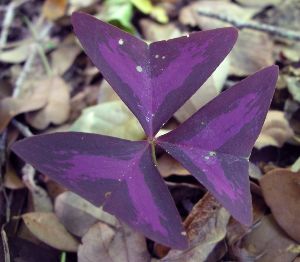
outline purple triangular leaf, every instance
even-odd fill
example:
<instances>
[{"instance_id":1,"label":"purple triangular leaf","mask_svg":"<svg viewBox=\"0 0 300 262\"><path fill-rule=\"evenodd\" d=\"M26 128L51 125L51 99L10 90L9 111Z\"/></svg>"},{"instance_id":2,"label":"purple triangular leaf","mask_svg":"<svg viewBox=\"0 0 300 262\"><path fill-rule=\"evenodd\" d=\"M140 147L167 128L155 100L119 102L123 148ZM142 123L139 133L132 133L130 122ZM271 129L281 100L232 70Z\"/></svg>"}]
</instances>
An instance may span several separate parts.
<instances>
[{"instance_id":1,"label":"purple triangular leaf","mask_svg":"<svg viewBox=\"0 0 300 262\"><path fill-rule=\"evenodd\" d=\"M181 250L187 247L187 239L181 234L183 229L179 215L169 192L152 161L150 148L147 141L133 142L105 136L85 133L67 132L36 136L28 138L14 144L12 150L27 162L31 164L38 170L98 206L103 204L105 209L148 237L158 242Z\"/></svg>"},{"instance_id":2,"label":"purple triangular leaf","mask_svg":"<svg viewBox=\"0 0 300 262\"><path fill-rule=\"evenodd\" d=\"M150 45L115 27L86 14L75 12L72 16L72 23L76 34L88 55L106 79L139 120L148 136L153 137L164 123L170 119L173 114L206 80L231 50L237 38L237 31L233 28L226 28L194 33L186 37L182 37L166 41L155 42Z\"/></svg>"},{"instance_id":3,"label":"purple triangular leaf","mask_svg":"<svg viewBox=\"0 0 300 262\"><path fill-rule=\"evenodd\" d=\"M276 81L278 76L278 66L272 66L262 70L247 78L223 93L203 107L184 123L173 131L163 136L158 139L158 144L166 150L175 158L179 161L201 182L212 192L215 196L231 213L236 219L245 224L249 224L251 220L250 204L250 197L248 177L248 169L246 163L251 152L253 146L260 132L274 93ZM244 210L248 207L248 213Z\"/></svg>"}]
</instances>

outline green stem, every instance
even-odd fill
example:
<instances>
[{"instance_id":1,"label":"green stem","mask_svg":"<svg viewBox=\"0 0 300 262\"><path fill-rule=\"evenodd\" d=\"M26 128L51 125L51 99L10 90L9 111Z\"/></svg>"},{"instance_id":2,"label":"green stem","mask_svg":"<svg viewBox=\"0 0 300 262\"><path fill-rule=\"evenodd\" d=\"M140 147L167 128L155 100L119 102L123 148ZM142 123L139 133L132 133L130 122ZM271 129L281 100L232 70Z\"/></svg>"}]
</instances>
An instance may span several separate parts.
<instances>
[{"instance_id":1,"label":"green stem","mask_svg":"<svg viewBox=\"0 0 300 262\"><path fill-rule=\"evenodd\" d=\"M158 166L158 164L155 152L155 145L154 141L151 141L151 148L152 158L155 166Z\"/></svg>"}]
</instances>

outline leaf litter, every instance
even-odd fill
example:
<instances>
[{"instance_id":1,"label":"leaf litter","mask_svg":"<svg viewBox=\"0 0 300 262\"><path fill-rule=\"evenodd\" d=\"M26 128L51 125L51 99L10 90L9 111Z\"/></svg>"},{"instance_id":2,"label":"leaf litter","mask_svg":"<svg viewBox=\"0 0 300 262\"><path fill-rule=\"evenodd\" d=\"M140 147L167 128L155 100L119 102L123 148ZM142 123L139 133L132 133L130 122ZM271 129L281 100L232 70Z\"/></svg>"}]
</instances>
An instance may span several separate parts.
<instances>
[{"instance_id":1,"label":"leaf litter","mask_svg":"<svg viewBox=\"0 0 300 262\"><path fill-rule=\"evenodd\" d=\"M183 122L207 101L239 79L275 62L280 64L282 74L285 78L282 91L276 90L279 100L274 99L263 129L253 152L253 156L260 152L270 152L253 164L260 169L262 175L255 176L256 193L260 191L262 196L253 198L255 209L259 205L267 205L271 209L264 208L251 227L244 228L235 221L236 241L229 241L230 226L232 219L220 204L206 195L200 199L190 198L195 207L189 214L184 223L193 247L183 252L165 249L160 254L160 261L211 261L235 259L265 261L297 261L299 254L299 240L297 224L299 224L298 185L298 173L293 173L288 170L299 158L300 135L298 74L299 60L297 42L278 38L260 31L241 29L240 39L221 74L221 78L211 80L206 93L188 101L190 105L186 107L183 117L175 116L168 125L173 129L179 122ZM98 72L87 76L85 72L92 71L93 67L89 60L82 54L70 30L70 23L68 19L70 13L83 7L81 1L69 1L69 5L65 7L65 1L46 1L44 5L27 3L22 7L22 11L33 23L41 14L55 23L55 29L50 34L50 40L57 45L42 48L54 75L50 77L45 71L40 56L36 57L22 86L36 86L16 97L9 95L0 99L0 119L1 139L16 128L11 124L11 119L16 119L31 129L34 134L44 133L54 127L59 127L65 123L74 124L94 105L108 109L99 110L99 118L108 120L80 122L78 130L110 134L115 131L115 136L133 140L142 138L143 134L126 108L119 105L118 98L111 92L99 87L103 82L102 77ZM11 167L17 171L11 181L1 180L1 223L5 220L5 210L11 210L11 218L21 215L32 231L31 242L35 237L50 246L66 251L78 252L78 261L99 261L100 256L110 261L123 261L129 255L130 261L148 261L155 256L155 250L151 244L147 246L144 237L116 221L111 224L112 218L105 220L101 209L93 206L78 197L72 196L70 192L60 193L54 199L55 213L36 213L41 209L39 204L35 204L36 209L33 214L27 205L15 209L14 197L11 203L3 198L7 193L14 195L25 186L32 198L38 197L34 191L33 185L48 193L43 174L35 174L32 186L22 183L22 163L1 144L1 156L3 151L8 156L0 161L5 170L4 174L11 173ZM296 17L289 15L300 10L295 0L285 4L280 1L200 1L187 5L182 1L157 1L151 5L168 6L165 10L173 10L173 14L168 13L171 23L161 24L153 21L165 22L166 11L162 11L162 16L150 14L149 9L136 6L128 0L126 17L119 11L113 19L120 25L137 34L142 31L142 37L149 41L167 38L173 35L190 33L191 27L196 30L220 27L224 27L224 22L196 15L198 8L202 7L209 11L218 13L225 9L228 17L240 19L245 22L253 20L289 29L298 30ZM20 73L25 69L21 66L28 61L28 53L24 51L32 40L27 37L31 34L17 16L10 27L23 32L17 36L11 28L9 32L8 45L0 55L2 73L14 87L16 79L12 73L17 67ZM162 152L159 161L168 183L175 184L183 190L183 184L190 185L189 190L200 183L191 179L188 172ZM71 102L74 97L82 92L86 92L88 86L96 86L100 93L92 96L92 102L84 102L73 118L70 114L75 106ZM103 4L96 1L86 1L83 6L93 13L105 12ZM17 243L21 240L19 232L6 227L7 234ZM35 242L35 249L50 254L58 254L52 249L44 250L45 246L39 242ZM276 169L266 174L264 167L267 162L286 169ZM20 262L26 260L30 256L23 251L19 255ZM69 253L66 261L77 261ZM11 243L11 252L18 252L15 246ZM272 154L277 154L277 162L271 159ZM176 201L177 206L183 206L181 200ZM17 40L24 40L13 47ZM15 222L12 218L9 222L12 226ZM62 243L60 239L67 239L67 243ZM74 236L81 238L80 244ZM146 14L141 20L141 12ZM274 13L279 19L274 20ZM283 162L282 155L286 156ZM179 19L173 18L179 15ZM22 134L22 130L16 130Z\"/></svg>"}]
</instances>

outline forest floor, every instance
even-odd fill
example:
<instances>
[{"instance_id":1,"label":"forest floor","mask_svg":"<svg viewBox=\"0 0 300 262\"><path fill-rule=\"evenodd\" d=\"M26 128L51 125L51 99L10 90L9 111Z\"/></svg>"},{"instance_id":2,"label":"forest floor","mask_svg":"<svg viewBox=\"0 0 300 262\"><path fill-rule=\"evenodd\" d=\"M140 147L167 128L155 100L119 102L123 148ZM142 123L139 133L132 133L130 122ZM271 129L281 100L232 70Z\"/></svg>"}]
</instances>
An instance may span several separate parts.
<instances>
[{"instance_id":1,"label":"forest floor","mask_svg":"<svg viewBox=\"0 0 300 262\"><path fill-rule=\"evenodd\" d=\"M188 262L215 261L236 261L285 262L300 261L300 0L208 0L204 1L180 0L108 0L104 1L90 0L23 0L3 1L0 5L0 223L1 227L0 262L19 261L25 262L50 261L70 262L127 261L184 261ZM249 172L253 205L253 224L247 227L234 220L215 198L174 159L165 153L158 153L158 168L170 190L183 221L190 221L185 223L188 237L193 244L192 248L184 251L177 251L153 242L126 226L110 227L112 217L25 163L10 150L11 144L25 137L70 130L108 135L131 140L143 140L145 135L138 121L113 90L83 51L73 32L70 17L73 11L83 11L115 25L149 42L178 37L196 31L231 26L239 27L239 38L233 50L200 90L180 108L163 128L161 132L167 132L175 128L210 100L239 81L265 67L276 64L280 67L280 73L274 96L263 127L251 154Z\"/></svg>"}]
</instances>

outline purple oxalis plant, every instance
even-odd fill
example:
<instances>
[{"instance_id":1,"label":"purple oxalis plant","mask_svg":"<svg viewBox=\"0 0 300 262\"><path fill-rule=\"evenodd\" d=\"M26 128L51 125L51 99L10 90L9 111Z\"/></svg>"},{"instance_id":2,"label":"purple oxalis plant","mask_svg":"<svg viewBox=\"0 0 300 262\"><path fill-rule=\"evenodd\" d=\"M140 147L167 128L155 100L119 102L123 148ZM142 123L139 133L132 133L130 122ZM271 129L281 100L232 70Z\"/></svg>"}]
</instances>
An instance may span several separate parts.
<instances>
[{"instance_id":1,"label":"purple oxalis plant","mask_svg":"<svg viewBox=\"0 0 300 262\"><path fill-rule=\"evenodd\" d=\"M25 139L13 145L13 151L40 171L96 205L103 205L104 210L116 216L149 238L173 248L185 249L188 245L180 217L169 192L154 163L155 145L159 146L176 159L217 198L240 223L250 225L252 218L252 209L248 173L248 160L254 143L261 129L273 95L278 73L277 66L268 67L245 79L207 104L176 129L158 138L154 137L164 123L170 119L175 111L202 85L231 50L237 38L237 30L233 28L224 28L194 33L184 37L149 44L115 27L100 21L89 15L81 13L73 13L72 20L75 32L87 54L109 83L139 120L148 138L144 141L129 141L102 135L74 132L70 132L41 135Z\"/></svg>"}]
</instances>

